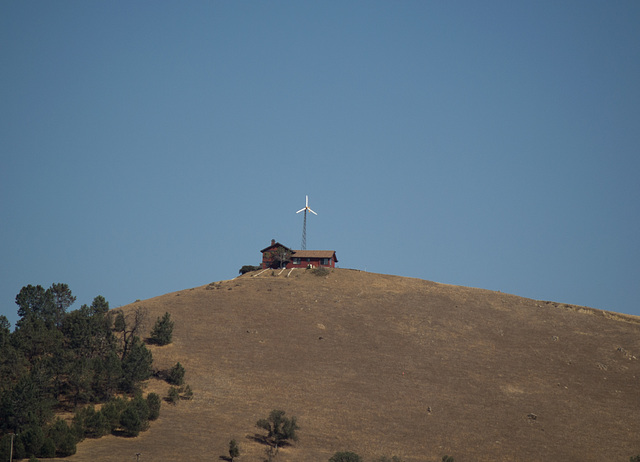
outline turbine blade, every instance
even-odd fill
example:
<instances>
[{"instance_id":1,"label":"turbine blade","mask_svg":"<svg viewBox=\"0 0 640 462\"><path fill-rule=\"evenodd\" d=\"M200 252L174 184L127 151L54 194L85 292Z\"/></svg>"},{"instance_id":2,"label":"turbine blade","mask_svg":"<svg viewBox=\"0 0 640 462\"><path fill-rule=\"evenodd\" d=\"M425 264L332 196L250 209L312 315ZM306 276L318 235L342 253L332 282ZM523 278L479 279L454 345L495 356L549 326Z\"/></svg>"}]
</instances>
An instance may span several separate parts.
<instances>
[{"instance_id":1,"label":"turbine blade","mask_svg":"<svg viewBox=\"0 0 640 462\"><path fill-rule=\"evenodd\" d=\"M308 207L308 196L304 196L306 197L306 207Z\"/></svg>"},{"instance_id":2,"label":"turbine blade","mask_svg":"<svg viewBox=\"0 0 640 462\"><path fill-rule=\"evenodd\" d=\"M299 213L302 212L306 210L306 208L302 208L304 209L301 209L295 213Z\"/></svg>"},{"instance_id":3,"label":"turbine blade","mask_svg":"<svg viewBox=\"0 0 640 462\"><path fill-rule=\"evenodd\" d=\"M309 208L309 210L308 208L309 212L314 213L312 214L318 215L318 214Z\"/></svg>"}]
</instances>

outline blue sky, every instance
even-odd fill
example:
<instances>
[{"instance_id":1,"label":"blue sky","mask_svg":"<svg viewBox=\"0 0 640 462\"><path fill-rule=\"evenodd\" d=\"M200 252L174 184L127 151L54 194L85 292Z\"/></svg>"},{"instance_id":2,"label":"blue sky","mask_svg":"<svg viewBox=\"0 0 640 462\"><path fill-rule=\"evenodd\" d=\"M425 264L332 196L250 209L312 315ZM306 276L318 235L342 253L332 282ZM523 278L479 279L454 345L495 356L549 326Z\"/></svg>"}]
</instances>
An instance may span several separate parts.
<instances>
[{"instance_id":1,"label":"blue sky","mask_svg":"<svg viewBox=\"0 0 640 462\"><path fill-rule=\"evenodd\" d=\"M242 265L259 263L261 250L274 238L293 248L300 248L304 195L318 215L308 217L307 248L336 250L341 267L407 276L640 315L640 225L640 4L636 1L580 1L497 1L322 1L90 2L8 1L0 3L0 250L0 312L16 322L15 296L23 285L66 282L78 298L75 308L103 294L113 307L235 276Z\"/></svg>"}]
</instances>

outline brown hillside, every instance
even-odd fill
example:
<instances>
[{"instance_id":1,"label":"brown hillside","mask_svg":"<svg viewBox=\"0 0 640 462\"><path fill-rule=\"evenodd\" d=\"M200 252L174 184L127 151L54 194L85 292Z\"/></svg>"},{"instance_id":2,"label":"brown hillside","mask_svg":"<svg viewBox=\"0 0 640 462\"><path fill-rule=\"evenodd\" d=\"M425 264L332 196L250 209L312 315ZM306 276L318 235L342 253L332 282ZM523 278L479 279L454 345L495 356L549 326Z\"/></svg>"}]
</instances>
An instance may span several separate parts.
<instances>
[{"instance_id":1,"label":"brown hillside","mask_svg":"<svg viewBox=\"0 0 640 462\"><path fill-rule=\"evenodd\" d=\"M180 361L187 370L186 380L194 390L194 399L172 406L164 403L159 420L138 438L109 437L81 442L76 455L65 460L94 461L135 460L135 453L141 453L140 461L215 461L227 455L228 441L234 437L240 444L240 461L264 461L264 446L254 440L255 422L276 407L298 417L301 428L299 442L280 451L279 461L326 461L336 450L356 451L367 462L379 457L397 455L407 462L438 461L447 453L457 461L628 461L630 456L640 453L640 392L640 324L638 318L581 307L532 300L496 292L439 284L422 280L337 269L322 277L309 271L249 273L239 278L162 296L123 307L126 311L142 305L149 311L148 329L167 310L175 322L173 345L152 348L156 367L167 368ZM167 385L152 379L146 389L166 395Z\"/></svg>"}]
</instances>

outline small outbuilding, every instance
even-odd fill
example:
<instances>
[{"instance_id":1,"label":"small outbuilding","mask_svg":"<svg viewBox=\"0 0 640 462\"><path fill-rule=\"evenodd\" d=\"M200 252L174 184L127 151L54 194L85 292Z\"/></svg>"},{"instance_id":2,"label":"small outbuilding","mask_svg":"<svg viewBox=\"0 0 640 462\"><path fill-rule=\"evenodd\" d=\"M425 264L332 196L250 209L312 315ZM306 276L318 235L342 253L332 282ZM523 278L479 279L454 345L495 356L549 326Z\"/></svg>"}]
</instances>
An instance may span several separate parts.
<instances>
[{"instance_id":1,"label":"small outbuilding","mask_svg":"<svg viewBox=\"0 0 640 462\"><path fill-rule=\"evenodd\" d=\"M338 261L335 250L293 250L272 239L271 245L261 250L262 256L262 268L295 268L326 267L335 268L335 265Z\"/></svg>"}]
</instances>

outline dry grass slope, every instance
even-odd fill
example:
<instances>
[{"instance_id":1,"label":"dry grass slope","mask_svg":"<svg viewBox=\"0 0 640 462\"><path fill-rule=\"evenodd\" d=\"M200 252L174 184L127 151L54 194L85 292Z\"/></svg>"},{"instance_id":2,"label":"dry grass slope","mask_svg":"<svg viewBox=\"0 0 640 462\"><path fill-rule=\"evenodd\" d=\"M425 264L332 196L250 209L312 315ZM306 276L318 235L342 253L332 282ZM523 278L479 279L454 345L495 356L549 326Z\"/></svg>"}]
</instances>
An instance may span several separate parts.
<instances>
[{"instance_id":1,"label":"dry grass slope","mask_svg":"<svg viewBox=\"0 0 640 462\"><path fill-rule=\"evenodd\" d=\"M496 292L439 284L421 280L337 269L322 277L300 269L288 276L267 271L130 304L125 310L142 305L149 310L149 329L156 318L169 311L175 324L173 345L152 348L157 367L167 368L179 361L186 367L186 379L195 392L194 400L162 408L160 419L136 439L110 437L81 443L72 461L131 461L141 452L141 461L215 461L226 455L230 438L239 441L242 461L263 461L265 447L254 440L255 422L276 407L298 417L301 428L299 443L280 451L279 461L326 461L337 450L357 451L367 461L382 456L400 455L406 462L439 461L444 453L454 456L456 461L625 461L640 451L640 392L640 324L637 318L586 308L532 300ZM167 385L152 379L146 389L166 395Z\"/></svg>"}]
</instances>

